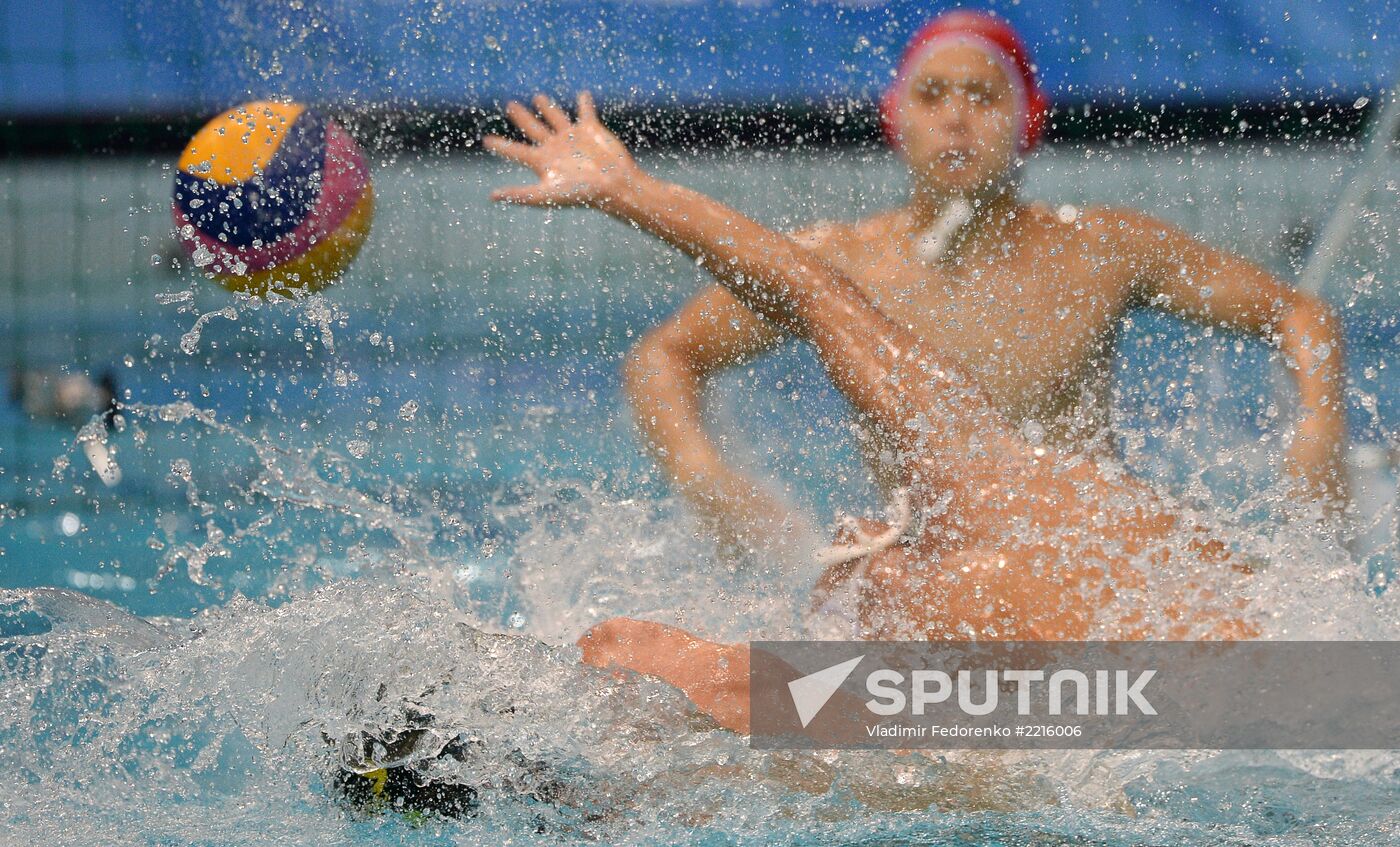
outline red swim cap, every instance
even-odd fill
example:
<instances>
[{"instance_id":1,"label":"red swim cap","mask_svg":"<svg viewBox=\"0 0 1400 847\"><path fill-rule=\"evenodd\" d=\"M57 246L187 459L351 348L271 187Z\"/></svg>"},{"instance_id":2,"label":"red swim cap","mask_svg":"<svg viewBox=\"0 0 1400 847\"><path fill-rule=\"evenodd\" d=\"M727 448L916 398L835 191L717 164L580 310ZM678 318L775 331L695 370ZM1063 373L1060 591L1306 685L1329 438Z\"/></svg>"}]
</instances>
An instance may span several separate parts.
<instances>
[{"instance_id":1,"label":"red swim cap","mask_svg":"<svg viewBox=\"0 0 1400 847\"><path fill-rule=\"evenodd\" d=\"M1042 136L1049 100L1039 85L1025 44L1009 22L989 12L965 10L954 10L940 15L924 25L911 37L901 56L896 76L880 100L880 116L887 143L899 150L898 110L909 84L911 75L929 54L952 38L963 38L982 48L1006 67L1012 85L1021 89L1023 123L1022 152L1033 150Z\"/></svg>"}]
</instances>

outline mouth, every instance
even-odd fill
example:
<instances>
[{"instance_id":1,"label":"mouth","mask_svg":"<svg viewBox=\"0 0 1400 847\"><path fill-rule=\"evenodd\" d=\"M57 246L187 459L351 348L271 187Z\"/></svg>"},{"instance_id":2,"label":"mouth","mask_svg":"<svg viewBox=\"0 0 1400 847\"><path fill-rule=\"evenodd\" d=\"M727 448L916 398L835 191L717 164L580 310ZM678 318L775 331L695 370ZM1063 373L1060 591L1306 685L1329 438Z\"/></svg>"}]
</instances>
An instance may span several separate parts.
<instances>
[{"instance_id":1,"label":"mouth","mask_svg":"<svg viewBox=\"0 0 1400 847\"><path fill-rule=\"evenodd\" d=\"M956 171L968 168L976 157L976 151L965 149L951 149L940 152L936 158L937 163L951 171Z\"/></svg>"}]
</instances>

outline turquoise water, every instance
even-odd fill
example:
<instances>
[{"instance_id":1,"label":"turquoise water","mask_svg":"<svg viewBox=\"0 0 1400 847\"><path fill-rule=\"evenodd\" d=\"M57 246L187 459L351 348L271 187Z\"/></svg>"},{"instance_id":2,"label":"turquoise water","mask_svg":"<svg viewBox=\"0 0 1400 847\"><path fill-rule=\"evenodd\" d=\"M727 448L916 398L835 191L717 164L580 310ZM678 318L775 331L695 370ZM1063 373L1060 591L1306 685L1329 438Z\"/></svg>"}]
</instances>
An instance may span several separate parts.
<instances>
[{"instance_id":1,"label":"turquoise water","mask_svg":"<svg viewBox=\"0 0 1400 847\"><path fill-rule=\"evenodd\" d=\"M851 799L907 765L876 757L849 764L833 788L813 796L745 776L773 765L729 737L676 730L674 695L612 684L576 668L567 644L592 622L615 613L659 615L724 638L785 631L814 572L783 562L726 571L657 478L619 399L617 367L635 337L704 282L693 268L635 233L592 216L491 208L485 193L512 177L484 158L384 158L375 170L379 209L370 245L345 281L309 304L249 306L171 266L167 174L155 160L92 160L2 165L0 356L10 367L112 373L132 404L110 436L122 482L103 486L74 442L81 420L35 420L14 405L0 406L0 589L57 586L157 620L153 627L70 597L6 596L0 608L7 682L0 700L0 761L20 777L0 793L0 815L23 837L77 843L506 843L531 840L541 814L549 837L635 843L1008 843L1196 844L1395 843L1400 771L1389 756L1272 753L1067 755L982 773L962 763L922 765L898 785L927 785L933 812L876 811ZM1373 580L1395 562L1394 471L1382 461L1359 473L1360 560L1294 540L1271 513L1275 460L1256 444L1287 416L1287 382L1263 347L1147 312L1134 314L1118 348L1115 426L1131 467L1241 522L1257 543L1304 552L1271 590L1289 595L1290 637L1395 637L1395 611ZM561 765L575 784L605 787L615 816L598 823L499 792L483 819L415 828L395 818L356 819L328 800L315 731L375 716L359 694L382 686L415 698L440 677L479 681L535 708L534 724L484 723L485 731ZM1065 147L1040 154L1026 171L1027 194L1054 203L1121 203L1145 208L1291 276L1305 232L1326 218L1355 157L1347 148L1182 147L1161 151ZM808 353L792 345L718 381L713 426L742 461L775 479L819 521L875 505L875 493L850 444L847 411ZM899 167L882 153L652 156L654 167L778 225L867 213L899 200ZM1393 447L1400 422L1393 209L1382 202L1365 220L1324 294L1345 314L1353 437L1374 457ZM539 638L486 656L455 623ZM437 707L459 720L474 720L475 686ZM479 767L500 782L508 749ZM655 729L643 739L616 729L640 722Z\"/></svg>"}]
</instances>

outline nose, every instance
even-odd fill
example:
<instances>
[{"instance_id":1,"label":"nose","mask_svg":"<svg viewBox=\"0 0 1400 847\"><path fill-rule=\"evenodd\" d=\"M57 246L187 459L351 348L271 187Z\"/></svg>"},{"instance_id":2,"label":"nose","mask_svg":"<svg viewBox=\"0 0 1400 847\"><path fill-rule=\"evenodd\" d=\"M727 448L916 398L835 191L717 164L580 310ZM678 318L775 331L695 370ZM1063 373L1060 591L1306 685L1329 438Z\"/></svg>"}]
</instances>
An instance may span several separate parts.
<instances>
[{"instance_id":1,"label":"nose","mask_svg":"<svg viewBox=\"0 0 1400 847\"><path fill-rule=\"evenodd\" d=\"M952 134L965 135L970 131L969 119L974 105L971 100L966 94L954 93L946 97L938 110L939 124L944 131Z\"/></svg>"}]
</instances>

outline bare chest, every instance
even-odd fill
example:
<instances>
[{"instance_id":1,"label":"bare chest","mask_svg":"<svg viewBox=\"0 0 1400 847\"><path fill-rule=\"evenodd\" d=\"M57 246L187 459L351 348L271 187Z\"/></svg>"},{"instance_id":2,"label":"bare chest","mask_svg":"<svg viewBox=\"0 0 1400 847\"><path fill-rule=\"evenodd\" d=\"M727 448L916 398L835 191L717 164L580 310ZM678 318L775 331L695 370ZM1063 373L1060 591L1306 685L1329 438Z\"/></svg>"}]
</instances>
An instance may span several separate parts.
<instances>
[{"instance_id":1,"label":"bare chest","mask_svg":"<svg viewBox=\"0 0 1400 847\"><path fill-rule=\"evenodd\" d=\"M1104 263L1034 252L954 273L924 264L904 250L890 249L878 257L843 268L885 315L928 343L931 349L980 383L994 404L1015 421L1061 405L1068 395L1078 395L1082 382L1100 369L1093 366L1103 358L1126 299L1126 287Z\"/></svg>"}]
</instances>

